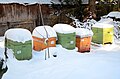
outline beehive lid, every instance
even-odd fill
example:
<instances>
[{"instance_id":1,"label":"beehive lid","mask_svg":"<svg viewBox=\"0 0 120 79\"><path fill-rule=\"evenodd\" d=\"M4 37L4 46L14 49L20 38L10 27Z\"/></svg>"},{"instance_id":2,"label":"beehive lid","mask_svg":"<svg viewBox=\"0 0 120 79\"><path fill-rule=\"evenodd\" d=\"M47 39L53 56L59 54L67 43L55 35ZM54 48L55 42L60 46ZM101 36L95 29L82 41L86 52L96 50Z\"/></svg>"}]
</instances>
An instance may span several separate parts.
<instances>
[{"instance_id":1,"label":"beehive lid","mask_svg":"<svg viewBox=\"0 0 120 79\"><path fill-rule=\"evenodd\" d=\"M113 25L105 23L97 23L95 24L91 27L103 28L110 28L115 27Z\"/></svg>"},{"instance_id":2,"label":"beehive lid","mask_svg":"<svg viewBox=\"0 0 120 79\"><path fill-rule=\"evenodd\" d=\"M57 37L57 35L55 31L52 27L48 26L39 26L37 27L33 30L33 31L32 35L40 38L44 38ZM46 33L46 31L47 31L47 32Z\"/></svg>"},{"instance_id":3,"label":"beehive lid","mask_svg":"<svg viewBox=\"0 0 120 79\"><path fill-rule=\"evenodd\" d=\"M59 33L63 33L68 34L66 33L71 33L75 32L75 28L67 24L55 24L53 27L54 30Z\"/></svg>"},{"instance_id":4,"label":"beehive lid","mask_svg":"<svg viewBox=\"0 0 120 79\"><path fill-rule=\"evenodd\" d=\"M104 18L106 19L101 19L101 20L97 22L101 23L110 24L113 24L113 19L109 18Z\"/></svg>"},{"instance_id":5,"label":"beehive lid","mask_svg":"<svg viewBox=\"0 0 120 79\"><path fill-rule=\"evenodd\" d=\"M32 36L30 32L31 31L26 30L28 29L18 28L13 28L15 29L10 29L5 32L5 37L8 39L19 42L25 43L27 41L32 40Z\"/></svg>"},{"instance_id":6,"label":"beehive lid","mask_svg":"<svg viewBox=\"0 0 120 79\"><path fill-rule=\"evenodd\" d=\"M76 35L82 37L80 38L84 37L93 36L93 34L92 30L87 29L83 28L76 28L75 32L76 30Z\"/></svg>"}]
</instances>

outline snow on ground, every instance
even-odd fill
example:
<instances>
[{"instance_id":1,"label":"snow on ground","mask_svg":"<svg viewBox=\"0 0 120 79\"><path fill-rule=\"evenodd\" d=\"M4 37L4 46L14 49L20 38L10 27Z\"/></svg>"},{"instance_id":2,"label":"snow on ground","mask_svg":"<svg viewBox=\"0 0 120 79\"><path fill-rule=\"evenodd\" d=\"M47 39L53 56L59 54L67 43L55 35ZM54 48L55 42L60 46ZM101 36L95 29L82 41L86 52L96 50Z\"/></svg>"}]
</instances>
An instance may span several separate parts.
<instances>
[{"instance_id":1,"label":"snow on ground","mask_svg":"<svg viewBox=\"0 0 120 79\"><path fill-rule=\"evenodd\" d=\"M4 53L2 53L4 50L4 37L0 36L0 58L4 58L3 59L5 58Z\"/></svg>"},{"instance_id":2,"label":"snow on ground","mask_svg":"<svg viewBox=\"0 0 120 79\"><path fill-rule=\"evenodd\" d=\"M4 37L2 36L0 36L0 48L4 48Z\"/></svg>"},{"instance_id":3,"label":"snow on ground","mask_svg":"<svg viewBox=\"0 0 120 79\"><path fill-rule=\"evenodd\" d=\"M111 45L107 45L99 47L91 46L91 52L89 53L80 53L76 52L77 50L77 48L73 50L68 50L61 47L63 46L57 45L57 47L51 47L50 50L51 55L49 56L51 57L46 60L44 60L44 58L45 50L39 52L37 51L33 51L33 57L32 59L28 61L29 60L20 61L16 60L14 56L12 55L12 51L10 50L8 50L9 54L9 57L7 61L8 69L8 71L4 74L2 79L120 79L120 51L120 45L113 44ZM1 50L3 49L1 45L1 44L4 41L0 42L0 53L2 52ZM51 56L55 53L57 53L57 57L55 57ZM46 50L47 52L47 49Z\"/></svg>"}]
</instances>

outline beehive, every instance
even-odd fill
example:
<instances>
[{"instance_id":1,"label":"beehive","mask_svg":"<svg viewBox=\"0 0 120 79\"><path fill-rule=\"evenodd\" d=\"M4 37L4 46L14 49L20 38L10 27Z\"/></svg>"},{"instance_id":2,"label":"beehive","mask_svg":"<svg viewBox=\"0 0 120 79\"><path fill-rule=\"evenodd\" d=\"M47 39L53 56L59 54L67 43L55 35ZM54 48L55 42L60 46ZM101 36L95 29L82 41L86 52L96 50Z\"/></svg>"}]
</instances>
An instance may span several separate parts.
<instances>
[{"instance_id":1,"label":"beehive","mask_svg":"<svg viewBox=\"0 0 120 79\"><path fill-rule=\"evenodd\" d=\"M58 37L57 43L61 45L62 45L62 47L70 50L75 49L75 43L76 45L75 39L76 41L76 36L75 31L73 27L67 24L57 24L53 26L54 29L57 33L57 39Z\"/></svg>"},{"instance_id":2,"label":"beehive","mask_svg":"<svg viewBox=\"0 0 120 79\"><path fill-rule=\"evenodd\" d=\"M90 30L82 28L76 28L76 47L78 47L78 52L84 53L85 52L90 52L91 46L90 48L91 44L91 40L93 35L93 32Z\"/></svg>"},{"instance_id":3,"label":"beehive","mask_svg":"<svg viewBox=\"0 0 120 79\"><path fill-rule=\"evenodd\" d=\"M32 35L33 39L33 49L37 51L39 51L45 49L49 47L55 47L56 45L56 37L57 37L56 33L52 27L48 26L40 26L36 27L33 31Z\"/></svg>"},{"instance_id":4,"label":"beehive","mask_svg":"<svg viewBox=\"0 0 120 79\"><path fill-rule=\"evenodd\" d=\"M32 36L30 32L28 30L24 29L17 28L15 29L10 29L5 32L5 46L8 48L13 50L13 53L16 59L21 60L28 60L32 58Z\"/></svg>"},{"instance_id":5,"label":"beehive","mask_svg":"<svg viewBox=\"0 0 120 79\"><path fill-rule=\"evenodd\" d=\"M100 44L104 44L102 45L107 44L112 44L113 42L113 26L109 24L98 23L96 24L92 27L92 30L94 34L92 40L92 42Z\"/></svg>"}]
</instances>

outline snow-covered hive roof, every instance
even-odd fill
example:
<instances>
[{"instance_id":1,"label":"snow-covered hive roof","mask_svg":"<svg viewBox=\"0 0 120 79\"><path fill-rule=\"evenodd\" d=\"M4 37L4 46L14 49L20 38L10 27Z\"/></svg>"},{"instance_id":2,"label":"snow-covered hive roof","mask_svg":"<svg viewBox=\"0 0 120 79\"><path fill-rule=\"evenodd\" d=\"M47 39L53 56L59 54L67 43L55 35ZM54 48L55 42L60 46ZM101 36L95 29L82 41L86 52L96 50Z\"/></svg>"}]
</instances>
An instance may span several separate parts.
<instances>
[{"instance_id":1,"label":"snow-covered hive roof","mask_svg":"<svg viewBox=\"0 0 120 79\"><path fill-rule=\"evenodd\" d=\"M116 11L112 12L110 12L107 16L107 17L111 17L120 18L120 12Z\"/></svg>"},{"instance_id":2,"label":"snow-covered hive roof","mask_svg":"<svg viewBox=\"0 0 120 79\"><path fill-rule=\"evenodd\" d=\"M87 29L83 28L76 28L75 31L76 31L76 35L82 37L80 38L91 36L93 36L93 34L92 30Z\"/></svg>"},{"instance_id":3,"label":"snow-covered hive roof","mask_svg":"<svg viewBox=\"0 0 120 79\"><path fill-rule=\"evenodd\" d=\"M104 23L97 23L99 22L95 23L92 27L103 28L110 28L115 27L113 25Z\"/></svg>"},{"instance_id":4,"label":"snow-covered hive roof","mask_svg":"<svg viewBox=\"0 0 120 79\"><path fill-rule=\"evenodd\" d=\"M48 33L48 38L53 37L57 37L57 35L55 31L52 27L48 26L39 26L37 27L36 27L33 31L32 35L40 38L47 38L47 35ZM46 30L47 32L46 34Z\"/></svg>"},{"instance_id":5,"label":"snow-covered hive roof","mask_svg":"<svg viewBox=\"0 0 120 79\"><path fill-rule=\"evenodd\" d=\"M28 29L18 28L13 28L15 29L10 29L5 32L5 37L8 39L19 42L25 43L27 41L32 40L32 36L30 32L31 31L26 30Z\"/></svg>"},{"instance_id":6,"label":"snow-covered hive roof","mask_svg":"<svg viewBox=\"0 0 120 79\"><path fill-rule=\"evenodd\" d=\"M53 1L51 0L0 0L0 3L27 3L32 4L36 3L45 4L53 4L51 2Z\"/></svg>"},{"instance_id":7,"label":"snow-covered hive roof","mask_svg":"<svg viewBox=\"0 0 120 79\"><path fill-rule=\"evenodd\" d=\"M102 19L99 21L97 22L102 23L113 24L113 19L109 18L104 18L106 19Z\"/></svg>"},{"instance_id":8,"label":"snow-covered hive roof","mask_svg":"<svg viewBox=\"0 0 120 79\"><path fill-rule=\"evenodd\" d=\"M63 33L68 34L66 33L71 33L75 32L75 28L67 24L55 24L53 27L54 30L59 33Z\"/></svg>"}]
</instances>

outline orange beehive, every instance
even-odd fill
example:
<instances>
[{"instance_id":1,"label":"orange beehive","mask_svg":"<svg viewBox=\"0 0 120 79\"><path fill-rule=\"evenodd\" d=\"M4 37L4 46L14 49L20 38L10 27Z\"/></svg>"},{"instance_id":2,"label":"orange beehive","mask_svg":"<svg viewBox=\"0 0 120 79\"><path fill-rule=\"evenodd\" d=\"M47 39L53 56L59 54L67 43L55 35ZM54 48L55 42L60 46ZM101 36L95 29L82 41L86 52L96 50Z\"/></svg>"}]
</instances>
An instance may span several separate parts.
<instances>
[{"instance_id":1,"label":"orange beehive","mask_svg":"<svg viewBox=\"0 0 120 79\"><path fill-rule=\"evenodd\" d=\"M87 37L79 38L81 37L76 37L76 47L78 47L78 52L82 52L80 53L86 52L90 52L91 39L91 37Z\"/></svg>"},{"instance_id":2,"label":"orange beehive","mask_svg":"<svg viewBox=\"0 0 120 79\"><path fill-rule=\"evenodd\" d=\"M48 38L48 40L47 40L44 38L40 38L33 36L32 35L33 39L33 46L34 44L33 48L34 50L39 51L49 47L55 47L56 45L56 38L54 37Z\"/></svg>"},{"instance_id":3,"label":"orange beehive","mask_svg":"<svg viewBox=\"0 0 120 79\"><path fill-rule=\"evenodd\" d=\"M57 37L56 33L52 27L48 26L38 26L40 27L36 27L33 31L32 36L33 34L32 38L33 36L33 49L37 51L39 51L45 49L49 47L55 47L56 45L56 37Z\"/></svg>"},{"instance_id":4,"label":"orange beehive","mask_svg":"<svg viewBox=\"0 0 120 79\"><path fill-rule=\"evenodd\" d=\"M92 39L93 34L92 30L90 30L83 28L76 28L76 47L78 47L78 52L82 52L80 53L86 52L90 52L91 39Z\"/></svg>"}]
</instances>

